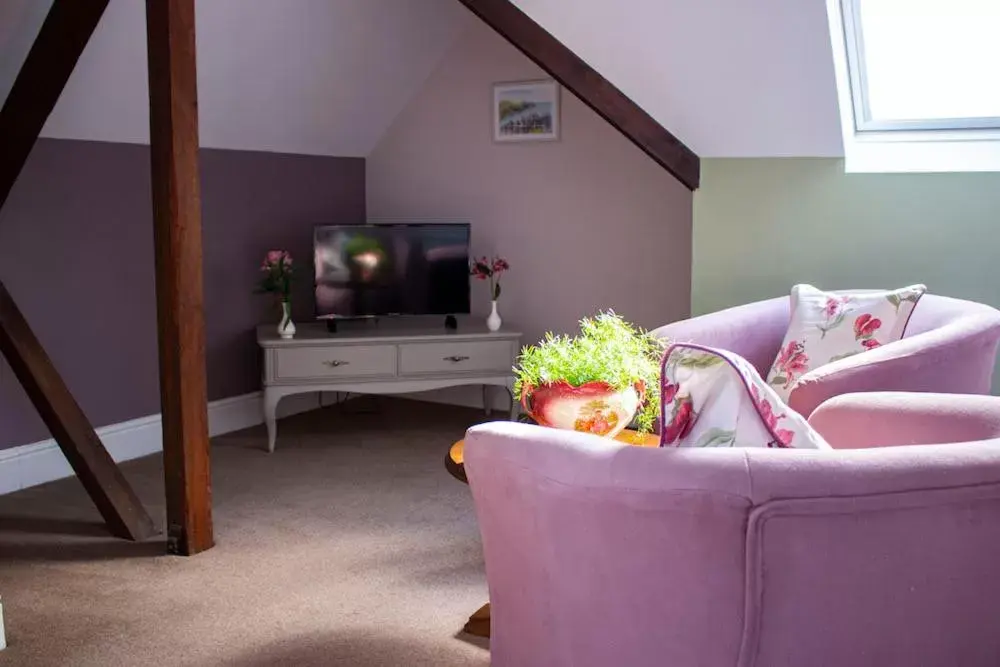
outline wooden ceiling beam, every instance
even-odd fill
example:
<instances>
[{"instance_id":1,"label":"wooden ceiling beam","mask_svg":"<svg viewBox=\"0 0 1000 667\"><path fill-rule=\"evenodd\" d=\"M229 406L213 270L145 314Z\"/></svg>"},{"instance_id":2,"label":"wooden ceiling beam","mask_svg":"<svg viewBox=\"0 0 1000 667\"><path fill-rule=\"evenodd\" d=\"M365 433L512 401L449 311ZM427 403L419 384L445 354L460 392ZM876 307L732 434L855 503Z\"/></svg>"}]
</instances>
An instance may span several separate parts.
<instances>
[{"instance_id":1,"label":"wooden ceiling beam","mask_svg":"<svg viewBox=\"0 0 1000 667\"><path fill-rule=\"evenodd\" d=\"M698 156L633 101L509 0L458 0L466 7L575 95L691 190L698 189L700 182L700 160ZM571 3L567 3L567 11L572 11Z\"/></svg>"},{"instance_id":2,"label":"wooden ceiling beam","mask_svg":"<svg viewBox=\"0 0 1000 667\"><path fill-rule=\"evenodd\" d=\"M55 0L0 112L0 209L8 197L45 123L55 106L77 62L106 8L110 0Z\"/></svg>"},{"instance_id":3,"label":"wooden ceiling beam","mask_svg":"<svg viewBox=\"0 0 1000 667\"><path fill-rule=\"evenodd\" d=\"M77 403L6 288L0 282L0 350L113 534L126 539L143 540L157 533L152 520L103 445L91 424ZM0 208L5 203L43 127L108 4L108 0L55 0L0 112Z\"/></svg>"},{"instance_id":4,"label":"wooden ceiling beam","mask_svg":"<svg viewBox=\"0 0 1000 667\"><path fill-rule=\"evenodd\" d=\"M213 547L213 539L203 301L203 269L200 191L198 157L198 129L194 0L146 0L149 77L151 157L160 380L169 552L181 555L192 555Z\"/></svg>"}]
</instances>

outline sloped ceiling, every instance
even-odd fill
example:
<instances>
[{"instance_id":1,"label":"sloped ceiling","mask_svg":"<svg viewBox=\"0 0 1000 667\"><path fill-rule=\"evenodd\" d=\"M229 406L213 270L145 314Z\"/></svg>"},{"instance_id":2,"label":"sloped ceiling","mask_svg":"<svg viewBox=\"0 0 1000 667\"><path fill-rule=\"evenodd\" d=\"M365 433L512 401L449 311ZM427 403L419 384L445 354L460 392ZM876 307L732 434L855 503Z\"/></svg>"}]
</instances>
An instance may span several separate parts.
<instances>
[{"instance_id":1,"label":"sloped ceiling","mask_svg":"<svg viewBox=\"0 0 1000 667\"><path fill-rule=\"evenodd\" d=\"M517 5L605 76L702 157L841 156L842 152L835 84L824 0L624 0L570 3L565 0L513 0ZM366 157L464 29L477 20L455 0L197 0L201 144L210 147ZM142 143L148 142L148 124L144 12L144 0L113 0L45 129L42 136ZM0 100L5 96L52 0L0 0Z\"/></svg>"},{"instance_id":2,"label":"sloped ceiling","mask_svg":"<svg viewBox=\"0 0 1000 667\"><path fill-rule=\"evenodd\" d=\"M208 147L343 156L367 156L395 117L417 91L464 28L475 20L456 0L200 0L196 3L201 145ZM112 0L41 136L148 144L148 111L144 0ZM4 100L53 0L1 0L0 5L0 98Z\"/></svg>"},{"instance_id":3,"label":"sloped ceiling","mask_svg":"<svg viewBox=\"0 0 1000 667\"><path fill-rule=\"evenodd\" d=\"M602 74L702 157L843 156L832 55L824 0L626 0L569 3L565 0L512 0L518 6Z\"/></svg>"}]
</instances>

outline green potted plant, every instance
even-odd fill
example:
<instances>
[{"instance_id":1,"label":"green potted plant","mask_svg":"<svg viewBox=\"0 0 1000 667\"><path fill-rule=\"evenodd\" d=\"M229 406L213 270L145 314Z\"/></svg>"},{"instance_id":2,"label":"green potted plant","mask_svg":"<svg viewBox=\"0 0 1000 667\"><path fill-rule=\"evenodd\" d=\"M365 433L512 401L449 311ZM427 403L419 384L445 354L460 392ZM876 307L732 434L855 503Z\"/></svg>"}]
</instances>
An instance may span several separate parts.
<instances>
[{"instance_id":1,"label":"green potted plant","mask_svg":"<svg viewBox=\"0 0 1000 667\"><path fill-rule=\"evenodd\" d=\"M634 420L637 432L649 433L659 413L660 363L665 346L663 341L625 321L611 310L580 321L580 334L574 337L558 336L548 333L541 343L523 348L515 369L515 391L529 416L540 425L587 432L610 437L616 436Z\"/></svg>"}]
</instances>

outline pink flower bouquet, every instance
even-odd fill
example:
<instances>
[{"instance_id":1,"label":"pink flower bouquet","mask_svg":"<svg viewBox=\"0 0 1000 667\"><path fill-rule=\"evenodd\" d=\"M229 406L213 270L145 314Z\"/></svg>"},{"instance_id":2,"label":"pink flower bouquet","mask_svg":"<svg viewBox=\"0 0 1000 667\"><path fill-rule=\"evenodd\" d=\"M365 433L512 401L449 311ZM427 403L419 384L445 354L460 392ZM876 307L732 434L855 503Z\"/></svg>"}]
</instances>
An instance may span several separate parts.
<instances>
[{"instance_id":1,"label":"pink flower bouquet","mask_svg":"<svg viewBox=\"0 0 1000 667\"><path fill-rule=\"evenodd\" d=\"M489 280L490 284L490 288L491 300L495 301L498 300L501 293L500 280L500 276L510 268L507 260L500 257L495 257L491 259L484 256L480 258L474 258L470 264L470 275L479 280Z\"/></svg>"},{"instance_id":2,"label":"pink flower bouquet","mask_svg":"<svg viewBox=\"0 0 1000 667\"><path fill-rule=\"evenodd\" d=\"M288 302L290 298L291 284L293 272L293 261L289 252L282 250L270 250L266 255L260 267L262 275L257 291L261 293L272 293L278 295L282 302Z\"/></svg>"}]
</instances>

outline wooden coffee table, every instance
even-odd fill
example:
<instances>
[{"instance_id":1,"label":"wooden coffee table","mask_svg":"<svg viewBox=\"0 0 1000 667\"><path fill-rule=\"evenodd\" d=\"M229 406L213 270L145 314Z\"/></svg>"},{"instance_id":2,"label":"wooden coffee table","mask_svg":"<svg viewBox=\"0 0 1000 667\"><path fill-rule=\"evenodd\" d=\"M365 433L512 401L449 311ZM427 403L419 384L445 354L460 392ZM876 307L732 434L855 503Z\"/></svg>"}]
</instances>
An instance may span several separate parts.
<instances>
[{"instance_id":1,"label":"wooden coffee table","mask_svg":"<svg viewBox=\"0 0 1000 667\"><path fill-rule=\"evenodd\" d=\"M452 445L445 460L445 466L449 473L463 483L468 483L467 477L464 466L464 440L460 440ZM475 636L490 637L490 604L486 603L470 617L462 630ZM625 430L614 439L629 445L647 447L659 447L659 436L654 434L640 434L631 430Z\"/></svg>"}]
</instances>

